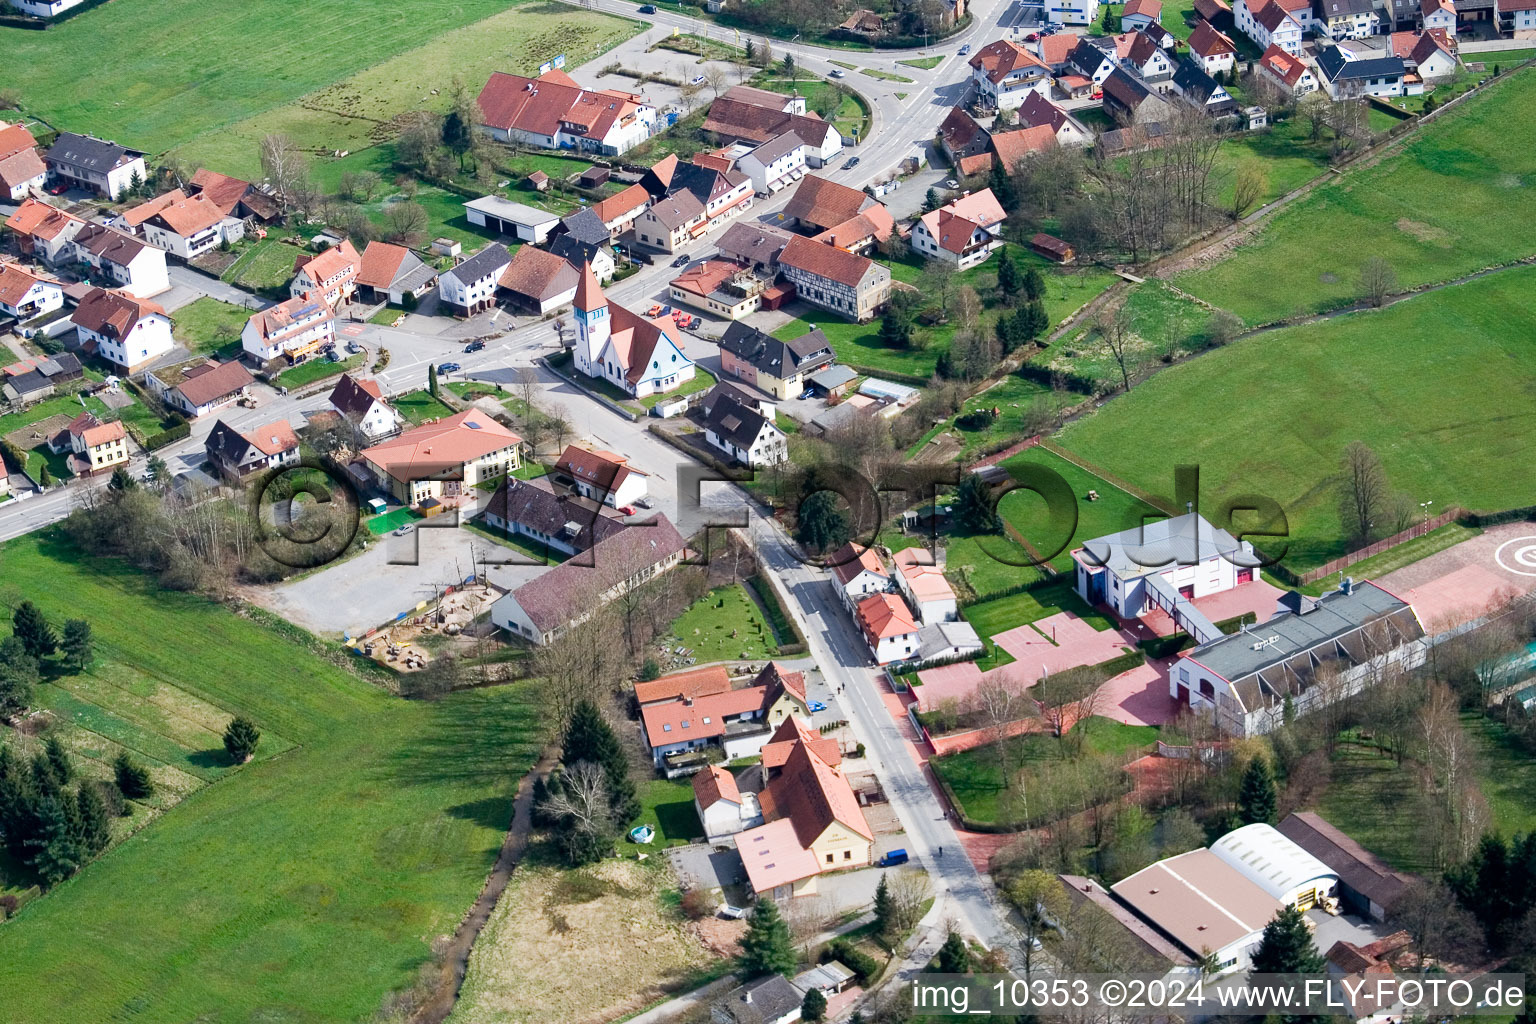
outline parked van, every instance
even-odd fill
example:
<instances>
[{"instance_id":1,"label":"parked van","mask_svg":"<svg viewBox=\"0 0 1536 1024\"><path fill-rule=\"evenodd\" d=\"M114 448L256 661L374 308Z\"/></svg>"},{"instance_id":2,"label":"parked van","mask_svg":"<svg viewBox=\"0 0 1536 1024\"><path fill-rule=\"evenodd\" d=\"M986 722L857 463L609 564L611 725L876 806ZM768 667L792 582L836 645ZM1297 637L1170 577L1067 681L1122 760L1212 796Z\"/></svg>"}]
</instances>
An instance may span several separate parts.
<instances>
[{"instance_id":1,"label":"parked van","mask_svg":"<svg viewBox=\"0 0 1536 1024\"><path fill-rule=\"evenodd\" d=\"M910 860L906 849L896 849L887 852L881 860L879 866L884 867L891 867L906 863Z\"/></svg>"}]
</instances>

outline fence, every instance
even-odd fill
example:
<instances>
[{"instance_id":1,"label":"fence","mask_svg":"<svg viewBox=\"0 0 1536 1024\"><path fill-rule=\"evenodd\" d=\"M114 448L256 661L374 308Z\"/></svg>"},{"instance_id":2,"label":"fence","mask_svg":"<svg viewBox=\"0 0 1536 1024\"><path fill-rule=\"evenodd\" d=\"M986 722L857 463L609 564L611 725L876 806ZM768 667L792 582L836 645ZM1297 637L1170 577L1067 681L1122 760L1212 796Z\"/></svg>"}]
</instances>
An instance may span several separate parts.
<instances>
[{"instance_id":1,"label":"fence","mask_svg":"<svg viewBox=\"0 0 1536 1024\"><path fill-rule=\"evenodd\" d=\"M1297 577L1302 585L1309 584L1405 542L1468 515L1465 509L1453 507L1444 512L1396 534L1356 550L1316 568L1302 573Z\"/></svg>"}]
</instances>

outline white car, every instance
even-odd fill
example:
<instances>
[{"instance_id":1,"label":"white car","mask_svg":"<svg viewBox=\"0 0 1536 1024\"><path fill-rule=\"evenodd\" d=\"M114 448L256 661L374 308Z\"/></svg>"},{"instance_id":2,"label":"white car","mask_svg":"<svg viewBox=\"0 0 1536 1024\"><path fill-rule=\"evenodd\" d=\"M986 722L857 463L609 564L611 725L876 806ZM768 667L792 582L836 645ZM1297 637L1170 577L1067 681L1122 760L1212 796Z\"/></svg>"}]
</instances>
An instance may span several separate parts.
<instances>
[{"instance_id":1,"label":"white car","mask_svg":"<svg viewBox=\"0 0 1536 1024\"><path fill-rule=\"evenodd\" d=\"M833 69L830 73L830 77L837 79L841 79L846 77L846 72L841 69Z\"/></svg>"},{"instance_id":2,"label":"white car","mask_svg":"<svg viewBox=\"0 0 1536 1024\"><path fill-rule=\"evenodd\" d=\"M951 190L959 188L959 182L954 179L949 179L944 182L944 187Z\"/></svg>"},{"instance_id":3,"label":"white car","mask_svg":"<svg viewBox=\"0 0 1536 1024\"><path fill-rule=\"evenodd\" d=\"M695 75L690 81L690 85L700 85L704 84L706 80L704 76L700 75Z\"/></svg>"}]
</instances>

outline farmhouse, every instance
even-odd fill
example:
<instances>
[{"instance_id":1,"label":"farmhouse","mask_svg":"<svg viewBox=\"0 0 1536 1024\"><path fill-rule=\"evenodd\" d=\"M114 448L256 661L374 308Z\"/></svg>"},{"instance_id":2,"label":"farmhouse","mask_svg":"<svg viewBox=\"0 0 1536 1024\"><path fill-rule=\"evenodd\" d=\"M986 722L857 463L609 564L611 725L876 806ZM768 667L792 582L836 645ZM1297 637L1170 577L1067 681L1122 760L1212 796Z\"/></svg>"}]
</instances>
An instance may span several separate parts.
<instances>
[{"instance_id":1,"label":"farmhouse","mask_svg":"<svg viewBox=\"0 0 1536 1024\"><path fill-rule=\"evenodd\" d=\"M135 182L143 182L147 176L143 153L96 137L62 131L44 157L49 176L73 187L78 187L115 200Z\"/></svg>"},{"instance_id":2,"label":"farmhouse","mask_svg":"<svg viewBox=\"0 0 1536 1024\"><path fill-rule=\"evenodd\" d=\"M537 245L543 244L551 232L561 222L559 217L547 211L517 203L495 195L487 195L464 203L468 222L473 225L486 228L499 234Z\"/></svg>"},{"instance_id":3,"label":"farmhouse","mask_svg":"<svg viewBox=\"0 0 1536 1024\"><path fill-rule=\"evenodd\" d=\"M651 519L633 524L593 544L587 556L563 563L497 600L490 609L493 624L539 645L548 644L615 597L678 565L686 548L683 540L667 517L659 513Z\"/></svg>"},{"instance_id":4,"label":"farmhouse","mask_svg":"<svg viewBox=\"0 0 1536 1024\"><path fill-rule=\"evenodd\" d=\"M59 283L51 279L41 277L24 269L16 263L2 263L0 267L0 312L20 320L28 320L60 308L63 304L63 289Z\"/></svg>"},{"instance_id":5,"label":"farmhouse","mask_svg":"<svg viewBox=\"0 0 1536 1024\"><path fill-rule=\"evenodd\" d=\"M765 143L778 136L791 132L805 144L805 162L812 167L819 167L836 158L843 148L842 136L833 125L814 114L804 112L803 98L793 98L760 90L738 91L739 87L727 92L710 105L703 127L703 131L715 133L723 142L747 142L755 145Z\"/></svg>"},{"instance_id":6,"label":"farmhouse","mask_svg":"<svg viewBox=\"0 0 1536 1024\"><path fill-rule=\"evenodd\" d=\"M525 244L517 252L503 271L499 280L499 287L509 295L514 302L541 315L549 313L570 303L574 298L580 278L580 272L564 259L550 252Z\"/></svg>"},{"instance_id":7,"label":"farmhouse","mask_svg":"<svg viewBox=\"0 0 1536 1024\"><path fill-rule=\"evenodd\" d=\"M21 200L34 190L41 188L46 179L47 168L38 154L36 140L24 126L0 121L0 192L12 200Z\"/></svg>"},{"instance_id":8,"label":"farmhouse","mask_svg":"<svg viewBox=\"0 0 1536 1024\"><path fill-rule=\"evenodd\" d=\"M145 238L151 243L184 260L190 260L222 244L235 242L244 236L244 222L227 214L201 193L196 196L180 199L162 206L142 222L142 230Z\"/></svg>"},{"instance_id":9,"label":"farmhouse","mask_svg":"<svg viewBox=\"0 0 1536 1024\"><path fill-rule=\"evenodd\" d=\"M881 592L873 594L860 600L855 610L856 622L863 633L877 664L881 665L908 660L919 655L918 629L905 602L895 595Z\"/></svg>"},{"instance_id":10,"label":"farmhouse","mask_svg":"<svg viewBox=\"0 0 1536 1024\"><path fill-rule=\"evenodd\" d=\"M870 209L880 205L879 201L864 192L816 175L808 175L801 182L785 207L784 216L789 223L810 234L816 234L837 226Z\"/></svg>"},{"instance_id":11,"label":"farmhouse","mask_svg":"<svg viewBox=\"0 0 1536 1024\"><path fill-rule=\"evenodd\" d=\"M686 269L669 283L669 295L676 302L693 306L729 320L735 321L759 309L768 284L741 264L719 260L705 260Z\"/></svg>"},{"instance_id":12,"label":"farmhouse","mask_svg":"<svg viewBox=\"0 0 1536 1024\"><path fill-rule=\"evenodd\" d=\"M806 378L834 361L833 350L823 331L814 329L795 339L785 341L745 324L733 323L726 330L720 341L722 371L781 400L798 397L804 389Z\"/></svg>"},{"instance_id":13,"label":"farmhouse","mask_svg":"<svg viewBox=\"0 0 1536 1024\"><path fill-rule=\"evenodd\" d=\"M67 467L73 476L86 477L109 471L128 462L130 457L124 425L119 421L103 423L89 411L81 413L47 443L54 453L68 453Z\"/></svg>"},{"instance_id":14,"label":"farmhouse","mask_svg":"<svg viewBox=\"0 0 1536 1024\"><path fill-rule=\"evenodd\" d=\"M569 444L554 465L556 473L564 473L572 479L572 485L582 497L616 508L632 505L648 493L648 474L631 466L627 457L610 451L589 449Z\"/></svg>"},{"instance_id":15,"label":"farmhouse","mask_svg":"<svg viewBox=\"0 0 1536 1024\"><path fill-rule=\"evenodd\" d=\"M226 215L263 222L269 222L278 218L282 214L276 200L251 183L200 167L188 184L188 191L194 195L201 195L208 199Z\"/></svg>"},{"instance_id":16,"label":"farmhouse","mask_svg":"<svg viewBox=\"0 0 1536 1024\"><path fill-rule=\"evenodd\" d=\"M378 381L357 379L350 374L343 374L329 396L328 405L344 420L353 426L364 441L371 444L398 433L404 422L403 417L385 401Z\"/></svg>"},{"instance_id":17,"label":"farmhouse","mask_svg":"<svg viewBox=\"0 0 1536 1024\"><path fill-rule=\"evenodd\" d=\"M1156 862L1111 887L1113 895L1196 963L1212 954L1219 974L1247 970L1264 928L1282 908L1281 902L1209 849L1198 849Z\"/></svg>"},{"instance_id":18,"label":"farmhouse","mask_svg":"<svg viewBox=\"0 0 1536 1024\"><path fill-rule=\"evenodd\" d=\"M720 746L728 759L760 755L770 738L779 738L796 718L810 718L802 673L786 673L770 662L747 687L702 695L648 703L641 707L642 728L657 769L684 768L691 759L679 757L712 746Z\"/></svg>"},{"instance_id":19,"label":"farmhouse","mask_svg":"<svg viewBox=\"0 0 1536 1024\"><path fill-rule=\"evenodd\" d=\"M1320 84L1311 68L1298 57L1286 51L1277 45L1271 44L1256 64L1257 73L1267 78L1293 97L1299 98L1317 90Z\"/></svg>"},{"instance_id":20,"label":"farmhouse","mask_svg":"<svg viewBox=\"0 0 1536 1024\"><path fill-rule=\"evenodd\" d=\"M407 296L416 301L429 292L437 283L437 272L407 248L376 240L369 243L363 252L356 278L356 283L361 300L369 302L384 302L398 306L405 303Z\"/></svg>"},{"instance_id":21,"label":"farmhouse","mask_svg":"<svg viewBox=\"0 0 1536 1024\"><path fill-rule=\"evenodd\" d=\"M146 298L162 293L170 288L165 252L153 245L106 225L91 223L83 226L75 233L70 245L76 261L85 263L114 282L118 288L138 298Z\"/></svg>"},{"instance_id":22,"label":"farmhouse","mask_svg":"<svg viewBox=\"0 0 1536 1024\"><path fill-rule=\"evenodd\" d=\"M981 105L1001 110L1016 110L1028 95L1048 96L1052 85L1051 68L1033 54L1005 38L988 44L973 54L968 62Z\"/></svg>"},{"instance_id":23,"label":"farmhouse","mask_svg":"<svg viewBox=\"0 0 1536 1024\"><path fill-rule=\"evenodd\" d=\"M350 241L345 240L317 254L304 254L297 257L294 264L295 275L289 285L290 297L319 296L333 308L350 301L357 288L357 276L361 268L361 258Z\"/></svg>"},{"instance_id":24,"label":"farmhouse","mask_svg":"<svg viewBox=\"0 0 1536 1024\"><path fill-rule=\"evenodd\" d=\"M693 777L694 805L709 841L714 842L736 833L763 824L763 816L754 791L742 792L730 771L718 765L708 765Z\"/></svg>"},{"instance_id":25,"label":"farmhouse","mask_svg":"<svg viewBox=\"0 0 1536 1024\"><path fill-rule=\"evenodd\" d=\"M70 244L76 234L86 226L86 221L65 211L33 198L27 198L6 221L6 227L16 234L19 250L24 255L33 256L52 266L75 259Z\"/></svg>"},{"instance_id":26,"label":"farmhouse","mask_svg":"<svg viewBox=\"0 0 1536 1024\"><path fill-rule=\"evenodd\" d=\"M481 127L500 142L518 142L547 149L573 149L613 156L625 153L648 139L656 127L656 109L636 95L615 90L589 90L580 86L563 71L556 68L534 79L498 72L491 74L477 101L485 119Z\"/></svg>"},{"instance_id":27,"label":"farmhouse","mask_svg":"<svg viewBox=\"0 0 1536 1024\"><path fill-rule=\"evenodd\" d=\"M1346 698L1373 684L1388 667L1415 668L1425 660L1424 630L1411 606L1372 583L1355 584L1347 578L1339 589L1315 599L1292 592L1282 597L1281 610L1263 623L1233 635L1203 641L1170 672L1170 695L1181 703L1212 715L1217 726L1228 735L1245 736L1268 733L1279 726L1287 714L1300 715Z\"/></svg>"},{"instance_id":28,"label":"farmhouse","mask_svg":"<svg viewBox=\"0 0 1536 1024\"><path fill-rule=\"evenodd\" d=\"M494 480L519 468L521 438L485 413L473 408L450 417L422 425L360 452L359 456L380 486L403 504L414 505L428 499L454 499L471 492L480 483Z\"/></svg>"},{"instance_id":29,"label":"farmhouse","mask_svg":"<svg viewBox=\"0 0 1536 1024\"><path fill-rule=\"evenodd\" d=\"M891 275L888 269L867 258L833 246L796 236L787 243L779 257L779 266L786 279L794 285L798 296L806 301L839 314L850 320L861 322L871 319L888 300L891 286Z\"/></svg>"},{"instance_id":30,"label":"farmhouse","mask_svg":"<svg viewBox=\"0 0 1536 1024\"><path fill-rule=\"evenodd\" d=\"M636 682L634 690L637 705L641 707L674 700L695 699L706 695L725 692L731 689L730 676L724 664L717 663L712 665L672 673L653 680Z\"/></svg>"},{"instance_id":31,"label":"farmhouse","mask_svg":"<svg viewBox=\"0 0 1536 1024\"><path fill-rule=\"evenodd\" d=\"M1394 870L1315 812L1297 812L1289 815L1277 826L1279 833L1317 859L1338 877L1338 896L1347 911L1381 921L1390 916L1410 885L1410 879Z\"/></svg>"},{"instance_id":32,"label":"farmhouse","mask_svg":"<svg viewBox=\"0 0 1536 1024\"><path fill-rule=\"evenodd\" d=\"M244 432L237 431L220 420L216 422L205 442L205 454L222 476L237 483L268 468L277 468L297 462L299 455L299 439L286 418Z\"/></svg>"},{"instance_id":33,"label":"farmhouse","mask_svg":"<svg viewBox=\"0 0 1536 1024\"><path fill-rule=\"evenodd\" d=\"M565 556L571 556L590 549L593 545L626 528L622 521L604 516L571 500L568 495L556 493L543 481L523 481L509 477L500 486L479 517L490 527L524 536Z\"/></svg>"},{"instance_id":34,"label":"farmhouse","mask_svg":"<svg viewBox=\"0 0 1536 1024\"><path fill-rule=\"evenodd\" d=\"M187 193L178 187L168 191L129 208L115 215L109 223L120 230L137 235L141 235L144 222L167 206L188 199Z\"/></svg>"},{"instance_id":35,"label":"farmhouse","mask_svg":"<svg viewBox=\"0 0 1536 1024\"><path fill-rule=\"evenodd\" d=\"M710 444L725 453L731 460L750 467L767 466L780 463L788 458L787 443L783 434L768 418L737 400L728 393L714 399L704 422L706 440Z\"/></svg>"},{"instance_id":36,"label":"farmhouse","mask_svg":"<svg viewBox=\"0 0 1536 1024\"><path fill-rule=\"evenodd\" d=\"M511 261L511 255L505 246L498 243L490 243L474 255L461 261L452 269L441 274L438 283L441 303L454 315L468 317L494 306L497 287L502 273Z\"/></svg>"},{"instance_id":37,"label":"farmhouse","mask_svg":"<svg viewBox=\"0 0 1536 1024\"><path fill-rule=\"evenodd\" d=\"M322 299L301 296L288 299L251 315L242 331L242 349L263 365L281 356L294 364L335 341L335 315L331 306Z\"/></svg>"},{"instance_id":38,"label":"farmhouse","mask_svg":"<svg viewBox=\"0 0 1536 1024\"><path fill-rule=\"evenodd\" d=\"M175 348L170 317L162 307L146 299L139 299L124 292L94 288L81 299L71 317L82 347L97 354L127 374L134 374Z\"/></svg>"},{"instance_id":39,"label":"farmhouse","mask_svg":"<svg viewBox=\"0 0 1536 1024\"><path fill-rule=\"evenodd\" d=\"M193 418L200 417L242 397L255 380L237 359L220 364L210 359L196 359L180 364L146 371L145 386L164 403Z\"/></svg>"},{"instance_id":40,"label":"farmhouse","mask_svg":"<svg viewBox=\"0 0 1536 1024\"><path fill-rule=\"evenodd\" d=\"M617 304L610 305L590 269L585 267L574 298L577 339L574 351L574 368L588 376L603 378L633 397L640 398L673 390L695 376L696 368L674 335L678 329L671 317L642 317Z\"/></svg>"},{"instance_id":41,"label":"farmhouse","mask_svg":"<svg viewBox=\"0 0 1536 1024\"><path fill-rule=\"evenodd\" d=\"M989 188L962 197L922 215L911 231L912 247L925 257L944 260L962 271L985 261L994 250L1002 246L1001 230L1006 214Z\"/></svg>"}]
</instances>

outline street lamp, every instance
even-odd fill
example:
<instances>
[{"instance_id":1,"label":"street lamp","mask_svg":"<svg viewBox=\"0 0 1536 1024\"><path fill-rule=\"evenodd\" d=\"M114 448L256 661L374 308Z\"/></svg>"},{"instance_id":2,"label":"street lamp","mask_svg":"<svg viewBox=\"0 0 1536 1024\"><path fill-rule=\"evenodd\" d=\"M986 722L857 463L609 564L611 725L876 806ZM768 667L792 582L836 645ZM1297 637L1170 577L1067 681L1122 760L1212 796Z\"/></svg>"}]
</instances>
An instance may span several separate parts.
<instances>
[{"instance_id":1,"label":"street lamp","mask_svg":"<svg viewBox=\"0 0 1536 1024\"><path fill-rule=\"evenodd\" d=\"M1433 500L1419 503L1422 511L1422 517L1421 536L1427 534L1428 530L1428 521L1429 515L1428 508L1433 504Z\"/></svg>"}]
</instances>

